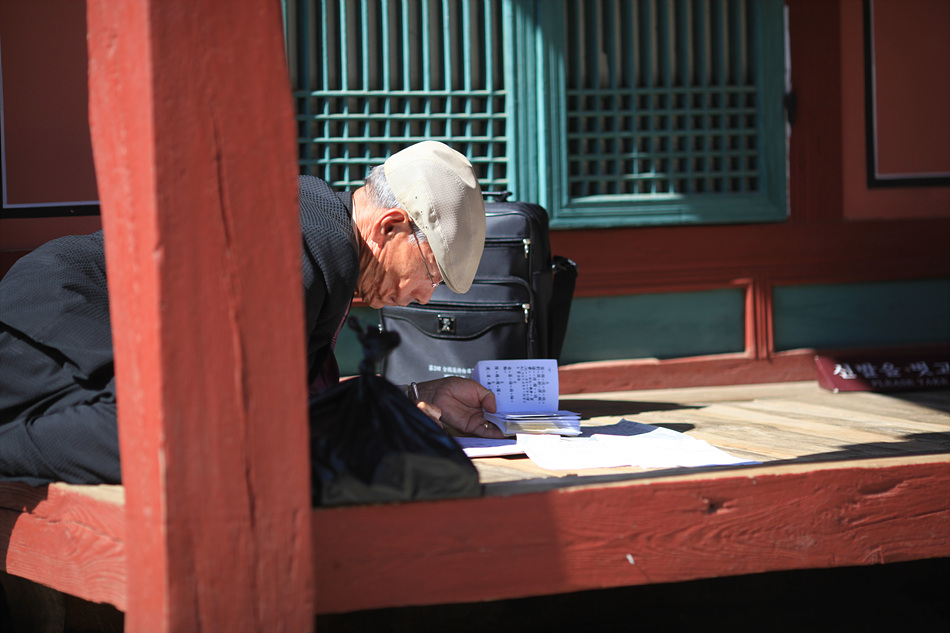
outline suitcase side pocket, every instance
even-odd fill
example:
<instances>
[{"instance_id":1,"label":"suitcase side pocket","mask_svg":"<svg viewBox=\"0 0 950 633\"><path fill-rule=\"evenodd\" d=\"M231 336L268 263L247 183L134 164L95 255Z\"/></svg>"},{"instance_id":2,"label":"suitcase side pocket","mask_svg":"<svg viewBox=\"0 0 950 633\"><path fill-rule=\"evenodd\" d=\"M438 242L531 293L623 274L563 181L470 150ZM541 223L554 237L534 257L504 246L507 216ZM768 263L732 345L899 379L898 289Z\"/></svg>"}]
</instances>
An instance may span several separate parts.
<instances>
[{"instance_id":1,"label":"suitcase side pocket","mask_svg":"<svg viewBox=\"0 0 950 633\"><path fill-rule=\"evenodd\" d=\"M480 360L528 357L530 314L527 304L515 303L467 306L433 304L391 308L379 312L383 330L399 332L401 354L392 354L383 361L382 372L386 378L398 384L454 376L470 377L475 364Z\"/></svg>"}]
</instances>

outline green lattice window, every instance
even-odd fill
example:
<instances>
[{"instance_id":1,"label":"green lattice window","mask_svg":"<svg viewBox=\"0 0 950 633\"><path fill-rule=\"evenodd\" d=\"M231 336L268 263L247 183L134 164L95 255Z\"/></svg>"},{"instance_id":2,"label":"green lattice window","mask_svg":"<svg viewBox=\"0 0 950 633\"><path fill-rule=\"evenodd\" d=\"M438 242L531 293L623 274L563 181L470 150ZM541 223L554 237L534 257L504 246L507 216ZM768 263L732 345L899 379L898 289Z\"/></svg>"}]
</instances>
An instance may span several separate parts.
<instances>
[{"instance_id":1,"label":"green lattice window","mask_svg":"<svg viewBox=\"0 0 950 633\"><path fill-rule=\"evenodd\" d=\"M359 185L370 167L381 163L389 154L422 139L442 140L470 156L484 189L505 189L508 185L505 73L502 64L502 0L289 0L285 3L288 28L288 55L296 103L300 170L323 178L338 188Z\"/></svg>"},{"instance_id":2,"label":"green lattice window","mask_svg":"<svg viewBox=\"0 0 950 633\"><path fill-rule=\"evenodd\" d=\"M537 186L536 194L552 212L557 226L662 222L666 223L776 220L785 218L784 32L782 3L770 0L563 0L543 3L545 10L536 15L549 42L548 55L540 59L538 72L551 86L539 127L546 146L539 151L548 161L548 181Z\"/></svg>"},{"instance_id":3,"label":"green lattice window","mask_svg":"<svg viewBox=\"0 0 950 633\"><path fill-rule=\"evenodd\" d=\"M599 20L582 20L580 2L567 2L565 60L568 181L568 196L573 199L591 196L624 194L643 196L756 191L758 187L757 109L754 58L748 57L749 34L744 11L707 2L670 4L642 2L620 4L611 10L604 6Z\"/></svg>"},{"instance_id":4,"label":"green lattice window","mask_svg":"<svg viewBox=\"0 0 950 633\"><path fill-rule=\"evenodd\" d=\"M301 171L320 176L341 188L360 184L368 168L407 144L427 138L443 139L467 154L476 166L484 189L511 189L517 199L541 203L551 213L553 226L605 226L629 224L770 221L785 219L784 29L782 0L286 0L289 60L298 114Z\"/></svg>"}]
</instances>

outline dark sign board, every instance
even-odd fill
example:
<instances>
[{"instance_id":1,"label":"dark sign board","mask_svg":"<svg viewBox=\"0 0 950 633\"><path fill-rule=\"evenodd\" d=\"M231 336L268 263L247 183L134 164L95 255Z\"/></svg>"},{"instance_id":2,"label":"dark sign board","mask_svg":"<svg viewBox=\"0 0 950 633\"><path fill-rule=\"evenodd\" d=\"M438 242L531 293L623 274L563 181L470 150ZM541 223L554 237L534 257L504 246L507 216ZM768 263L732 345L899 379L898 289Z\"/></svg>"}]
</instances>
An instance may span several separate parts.
<instances>
[{"instance_id":1,"label":"dark sign board","mask_svg":"<svg viewBox=\"0 0 950 633\"><path fill-rule=\"evenodd\" d=\"M950 389L950 356L941 357L875 358L843 358L818 355L816 359L819 386L834 391L897 391L939 389Z\"/></svg>"}]
</instances>

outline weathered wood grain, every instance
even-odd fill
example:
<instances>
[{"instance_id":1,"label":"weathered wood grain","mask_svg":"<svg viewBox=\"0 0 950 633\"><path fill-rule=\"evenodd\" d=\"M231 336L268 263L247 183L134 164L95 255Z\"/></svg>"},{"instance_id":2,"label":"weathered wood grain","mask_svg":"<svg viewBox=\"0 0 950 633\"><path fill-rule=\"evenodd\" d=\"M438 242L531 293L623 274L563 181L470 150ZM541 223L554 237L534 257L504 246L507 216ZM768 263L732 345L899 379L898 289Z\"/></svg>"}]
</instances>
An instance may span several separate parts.
<instances>
[{"instance_id":1,"label":"weathered wood grain","mask_svg":"<svg viewBox=\"0 0 950 633\"><path fill-rule=\"evenodd\" d=\"M90 601L111 603L121 610L126 606L125 512L122 488L117 486L74 486L58 484L37 488L15 483L0 483L0 550L4 562L3 569L11 574L30 579L52 588Z\"/></svg>"},{"instance_id":2,"label":"weathered wood grain","mask_svg":"<svg viewBox=\"0 0 950 633\"><path fill-rule=\"evenodd\" d=\"M810 465L767 466L739 471L639 480L537 493L447 502L317 510L313 520L316 568L330 573L318 573L317 611L325 613L399 605L473 601L789 569L882 563L950 554L950 458L945 456Z\"/></svg>"},{"instance_id":3,"label":"weathered wood grain","mask_svg":"<svg viewBox=\"0 0 950 633\"><path fill-rule=\"evenodd\" d=\"M933 431L939 432L948 430L948 421L950 417L947 413L922 407L905 408L899 399L892 397L871 403L865 409L861 406L866 402L859 396L829 404L818 404L802 400L779 399L745 402L735 405L756 412L775 412L785 417L800 420L820 420L843 429L851 423L856 423L865 429L872 428L877 432L893 434L895 430ZM881 396L882 394L859 394Z\"/></svg>"},{"instance_id":4,"label":"weathered wood grain","mask_svg":"<svg viewBox=\"0 0 950 633\"><path fill-rule=\"evenodd\" d=\"M116 374L122 475L127 491L126 627L135 631L306 631L313 628L309 474L306 408L306 378L294 122L279 0L163 2L159 0L87 1L90 128L102 210Z\"/></svg>"}]
</instances>

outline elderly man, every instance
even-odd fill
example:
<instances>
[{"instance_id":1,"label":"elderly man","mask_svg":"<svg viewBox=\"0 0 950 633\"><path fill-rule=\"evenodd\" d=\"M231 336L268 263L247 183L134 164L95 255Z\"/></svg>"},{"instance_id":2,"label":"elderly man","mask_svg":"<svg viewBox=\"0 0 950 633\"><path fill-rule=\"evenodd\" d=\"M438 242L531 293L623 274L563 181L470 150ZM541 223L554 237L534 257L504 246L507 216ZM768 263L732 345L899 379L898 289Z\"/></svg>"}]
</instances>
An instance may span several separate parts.
<instances>
[{"instance_id":1,"label":"elderly man","mask_svg":"<svg viewBox=\"0 0 950 633\"><path fill-rule=\"evenodd\" d=\"M332 350L355 292L371 307L429 301L434 288L442 282L455 292L465 292L471 284L483 249L485 229L484 203L470 161L444 144L428 141L403 149L371 172L364 186L351 193L334 193L322 179L300 176L300 218L303 241L303 269L308 379L314 393L340 380ZM113 362L102 233L57 239L18 261L0 283L0 478L39 484L57 480L75 483L119 483L120 475ZM482 409L494 410L494 395L476 382L456 377L413 384L409 394L433 419L459 433L501 438L501 432L482 418Z\"/></svg>"}]
</instances>

